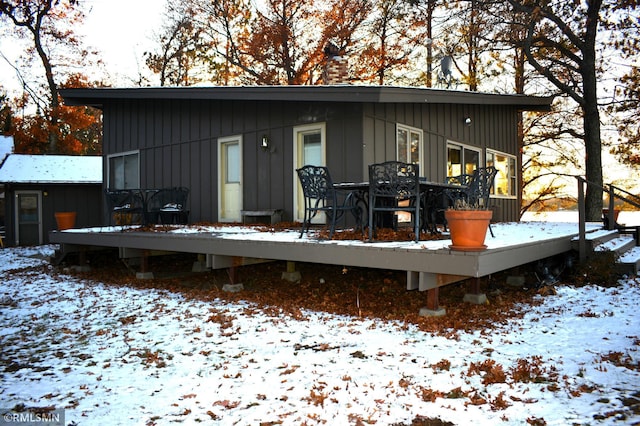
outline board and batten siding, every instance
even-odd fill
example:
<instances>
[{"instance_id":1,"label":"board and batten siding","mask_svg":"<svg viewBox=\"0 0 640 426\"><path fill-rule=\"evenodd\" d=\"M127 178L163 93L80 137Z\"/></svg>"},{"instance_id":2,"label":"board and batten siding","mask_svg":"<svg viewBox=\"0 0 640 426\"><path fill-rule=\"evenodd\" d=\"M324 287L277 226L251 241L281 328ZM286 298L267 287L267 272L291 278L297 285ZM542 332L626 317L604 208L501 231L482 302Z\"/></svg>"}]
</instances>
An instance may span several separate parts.
<instances>
[{"instance_id":1,"label":"board and batten siding","mask_svg":"<svg viewBox=\"0 0 640 426\"><path fill-rule=\"evenodd\" d=\"M241 135L243 139L243 206L244 210L284 209L284 220L292 218L294 173L293 153L294 149L293 130L295 126L313 123L326 123L327 162L335 181L362 179L359 166L362 162L363 141L361 104L353 103L217 100L136 100L109 101L104 104L104 135L103 152L107 162L108 155L131 151L140 151L140 186L146 188L183 186L190 189L188 205L191 222L206 221L217 221L218 199L217 141L219 137ZM268 137L272 147L270 151L264 151L258 144L264 134ZM104 163L104 176L107 183L108 164Z\"/></svg>"},{"instance_id":2,"label":"board and batten siding","mask_svg":"<svg viewBox=\"0 0 640 426\"><path fill-rule=\"evenodd\" d=\"M364 109L364 161L362 167L363 176L367 175L368 164L396 159L395 144L397 123L424 130L421 175L435 181L444 181L446 176L447 149L446 145L448 140L483 149L483 156L487 149L491 149L515 156L520 162L517 134L517 110L509 106L465 105L451 104L367 104ZM501 198L491 198L491 204L494 208L495 221L519 221L520 200L519 196L513 199ZM464 121L468 116L472 121L470 126L465 125Z\"/></svg>"},{"instance_id":3,"label":"board and batten siding","mask_svg":"<svg viewBox=\"0 0 640 426\"><path fill-rule=\"evenodd\" d=\"M23 191L41 192L41 220L43 244L49 244L49 232L57 229L57 224L55 218L55 212L76 211L76 218L75 227L80 228L99 226L103 224L101 213L102 199L103 195L99 184L7 184L6 189L5 224L5 243L9 246L16 245L16 236L15 227L17 219L15 214L16 192Z\"/></svg>"},{"instance_id":4,"label":"board and batten siding","mask_svg":"<svg viewBox=\"0 0 640 426\"><path fill-rule=\"evenodd\" d=\"M519 157L517 143L517 114L512 106L444 104L213 100L195 99L161 100L127 99L104 102L104 142L103 151L105 155L140 150L141 188L184 186L190 189L189 204L191 222L217 220L218 200L217 142L219 137L241 135L243 142L243 208L247 210L284 209L284 220L291 220L293 207L294 164L293 156L294 148L293 131L296 126L314 123L326 123L326 162L335 181L359 181L368 179L368 164L396 159L396 125L401 124L424 130L424 145L421 174L435 181L444 181L446 174L446 142L450 140L481 148L485 153L487 148ZM495 198L491 201L499 209L498 220L519 220L519 200ZM270 151L263 151L258 144L264 134L268 137L272 147ZM470 126L463 125L466 117L473 119ZM104 169L106 183L108 170L106 163Z\"/></svg>"}]
</instances>

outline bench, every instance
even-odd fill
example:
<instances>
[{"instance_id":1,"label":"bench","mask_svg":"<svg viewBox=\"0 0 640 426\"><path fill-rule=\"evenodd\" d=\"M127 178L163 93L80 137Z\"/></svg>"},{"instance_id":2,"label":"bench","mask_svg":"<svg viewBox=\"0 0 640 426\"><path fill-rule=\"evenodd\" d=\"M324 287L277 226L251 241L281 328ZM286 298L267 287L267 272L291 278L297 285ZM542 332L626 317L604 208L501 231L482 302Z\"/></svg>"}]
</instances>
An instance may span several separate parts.
<instances>
[{"instance_id":1,"label":"bench","mask_svg":"<svg viewBox=\"0 0 640 426\"><path fill-rule=\"evenodd\" d=\"M263 223L264 224L274 224L282 221L282 209L267 209L265 210L242 210L241 213L243 224Z\"/></svg>"}]
</instances>

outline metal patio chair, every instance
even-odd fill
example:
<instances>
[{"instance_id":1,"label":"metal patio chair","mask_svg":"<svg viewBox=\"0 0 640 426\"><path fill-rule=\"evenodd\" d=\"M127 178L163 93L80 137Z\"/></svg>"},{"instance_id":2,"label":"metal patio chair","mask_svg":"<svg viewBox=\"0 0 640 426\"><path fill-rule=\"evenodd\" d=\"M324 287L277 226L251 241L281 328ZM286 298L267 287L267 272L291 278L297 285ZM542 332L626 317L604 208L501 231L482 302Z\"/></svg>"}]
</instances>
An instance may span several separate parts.
<instances>
[{"instance_id":1,"label":"metal patio chair","mask_svg":"<svg viewBox=\"0 0 640 426\"><path fill-rule=\"evenodd\" d=\"M363 232L362 219L362 211L361 207L357 205L355 197L352 191L346 191L335 188L331 176L327 167L310 165L306 165L296 170L303 190L305 204L304 217L300 237L309 230L311 220L319 213L324 211L330 223L330 233L329 238L332 239L335 232L337 221L341 219L345 212L350 212L354 215L357 227Z\"/></svg>"},{"instance_id":2,"label":"metal patio chair","mask_svg":"<svg viewBox=\"0 0 640 426\"><path fill-rule=\"evenodd\" d=\"M187 224L189 211L185 209L189 193L189 189L184 187L173 187L171 188L164 188L153 190L148 199L147 204L147 223L154 224L158 223L167 224Z\"/></svg>"},{"instance_id":3,"label":"metal patio chair","mask_svg":"<svg viewBox=\"0 0 640 426\"><path fill-rule=\"evenodd\" d=\"M386 162L369 165L369 241L372 241L375 232L376 224L374 217L376 213L394 213L400 211L410 212L414 223L415 242L419 241L420 223L420 213L421 203L418 165L396 161Z\"/></svg>"},{"instance_id":4,"label":"metal patio chair","mask_svg":"<svg viewBox=\"0 0 640 426\"><path fill-rule=\"evenodd\" d=\"M490 191L494 183L495 176L497 175L497 169L490 165L489 167L479 168L475 170L470 181L467 186L466 195L468 204L482 208L488 208L489 206Z\"/></svg>"},{"instance_id":5,"label":"metal patio chair","mask_svg":"<svg viewBox=\"0 0 640 426\"><path fill-rule=\"evenodd\" d=\"M105 190L105 194L109 213L109 220L111 226L114 220L116 225L140 224L144 222L144 199L140 190L134 189L123 189L121 190Z\"/></svg>"},{"instance_id":6,"label":"metal patio chair","mask_svg":"<svg viewBox=\"0 0 640 426\"><path fill-rule=\"evenodd\" d=\"M469 175L468 174L447 178L447 183L457 183L466 187L458 190L450 190L446 192L451 201L454 206L458 204L463 203L471 207L483 209L489 208L489 201L491 189L494 184L495 177L497 174L497 169L493 166L489 166L474 170L473 174ZM494 237L490 224L489 229L492 237Z\"/></svg>"}]
</instances>

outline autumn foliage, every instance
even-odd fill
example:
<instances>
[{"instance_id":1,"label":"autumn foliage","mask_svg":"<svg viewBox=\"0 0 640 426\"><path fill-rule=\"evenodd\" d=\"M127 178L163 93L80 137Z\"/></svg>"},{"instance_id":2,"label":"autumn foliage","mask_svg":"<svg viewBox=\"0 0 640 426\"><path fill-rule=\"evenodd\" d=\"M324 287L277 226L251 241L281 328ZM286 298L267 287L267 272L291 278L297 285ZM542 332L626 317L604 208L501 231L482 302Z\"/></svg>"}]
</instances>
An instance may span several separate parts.
<instances>
[{"instance_id":1,"label":"autumn foliage","mask_svg":"<svg viewBox=\"0 0 640 426\"><path fill-rule=\"evenodd\" d=\"M10 103L6 96L2 96L2 109L4 113L0 115L3 133L14 137L14 152L32 154L99 154L101 150L101 117L98 111L90 108L64 106L58 90L63 87L84 87L100 85L75 71L80 67L85 69L99 65L94 59L95 52L84 47L80 38L75 34L74 29L83 22L84 15L76 0L27 0L18 2L0 1L0 31L12 37L27 51L14 68L22 85L22 96Z\"/></svg>"},{"instance_id":2,"label":"autumn foliage","mask_svg":"<svg viewBox=\"0 0 640 426\"><path fill-rule=\"evenodd\" d=\"M67 106L60 102L58 106L52 107L33 115L13 116L7 134L14 137L14 152L22 154L53 154L84 155L101 153L102 125L101 112L95 108L83 106L79 107ZM87 81L81 76L72 76L65 84L65 86L83 87L88 85ZM55 147L53 150L51 140L55 140Z\"/></svg>"},{"instance_id":3,"label":"autumn foliage","mask_svg":"<svg viewBox=\"0 0 640 426\"><path fill-rule=\"evenodd\" d=\"M15 118L11 129L8 134L14 136L15 153L28 154L42 154L51 153L49 140L52 134L57 140L55 154L83 155L88 154L99 154L101 150L101 120L96 110L88 107L76 107L60 106L44 115L35 115ZM50 119L55 116L55 120Z\"/></svg>"}]
</instances>

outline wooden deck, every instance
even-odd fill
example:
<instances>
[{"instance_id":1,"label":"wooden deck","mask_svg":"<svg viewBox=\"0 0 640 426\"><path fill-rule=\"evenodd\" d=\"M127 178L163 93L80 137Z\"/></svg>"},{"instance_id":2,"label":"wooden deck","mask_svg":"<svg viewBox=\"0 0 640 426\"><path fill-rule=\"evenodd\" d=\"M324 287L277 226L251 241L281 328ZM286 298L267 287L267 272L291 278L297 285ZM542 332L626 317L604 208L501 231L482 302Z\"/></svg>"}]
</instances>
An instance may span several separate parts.
<instances>
[{"instance_id":1,"label":"wooden deck","mask_svg":"<svg viewBox=\"0 0 640 426\"><path fill-rule=\"evenodd\" d=\"M476 252L463 252L450 249L451 240L408 242L371 242L344 240L318 240L313 234L299 238L298 230L266 232L263 227L223 226L187 226L167 228L157 227L152 232L123 227L109 227L55 231L50 234L50 241L61 245L62 252L81 251L96 247L119 247L121 257L145 257L156 252L174 252L193 253L205 258L207 267L218 268L230 267L267 259L407 271L407 290L428 291L427 307L431 311L438 309L437 290L441 286L467 279L482 277L572 250L571 240L578 235L578 225L574 223L523 222L519 223L497 223L492 225L495 236L486 235L487 250ZM588 224L589 231L601 228L600 224Z\"/></svg>"}]
</instances>

